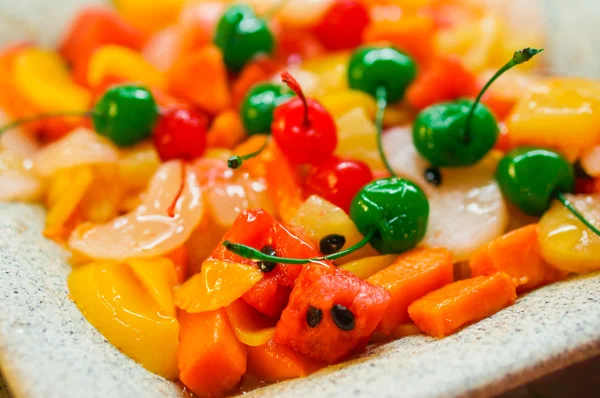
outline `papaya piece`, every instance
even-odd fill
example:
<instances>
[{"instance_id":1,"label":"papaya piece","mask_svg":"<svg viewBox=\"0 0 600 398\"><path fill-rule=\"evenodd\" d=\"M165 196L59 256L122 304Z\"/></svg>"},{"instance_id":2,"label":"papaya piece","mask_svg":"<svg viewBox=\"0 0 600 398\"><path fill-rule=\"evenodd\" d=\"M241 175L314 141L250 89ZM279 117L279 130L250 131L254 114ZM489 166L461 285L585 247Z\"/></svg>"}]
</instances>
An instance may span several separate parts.
<instances>
[{"instance_id":1,"label":"papaya piece","mask_svg":"<svg viewBox=\"0 0 600 398\"><path fill-rule=\"evenodd\" d=\"M277 213L283 222L290 223L300 207L304 202L304 195L299 174L279 149L274 145L272 145L272 157L266 166L266 178L270 196L272 201L276 207Z\"/></svg>"},{"instance_id":2,"label":"papaya piece","mask_svg":"<svg viewBox=\"0 0 600 398\"><path fill-rule=\"evenodd\" d=\"M258 379L265 382L275 382L295 378L308 376L324 366L311 361L284 345L276 343L274 340L270 340L265 344L248 348L248 362L247 369L249 374Z\"/></svg>"},{"instance_id":3,"label":"papaya piece","mask_svg":"<svg viewBox=\"0 0 600 398\"><path fill-rule=\"evenodd\" d=\"M168 73L169 85L173 93L193 103L207 112L214 115L226 109L229 105L231 100L228 85L227 72L220 49L212 45L208 45L196 51L183 55L175 61ZM190 80L190 76L195 77Z\"/></svg>"},{"instance_id":4,"label":"papaya piece","mask_svg":"<svg viewBox=\"0 0 600 398\"><path fill-rule=\"evenodd\" d=\"M214 395L222 395L235 388L246 371L247 359L247 349L236 337L231 328L224 309L194 314L181 311L179 315L180 331L179 335L178 364L181 382L194 393L201 396Z\"/></svg>"},{"instance_id":5,"label":"papaya piece","mask_svg":"<svg viewBox=\"0 0 600 398\"><path fill-rule=\"evenodd\" d=\"M225 109L216 116L212 122L207 132L207 146L210 148L232 148L243 139L246 135L241 119L238 113L231 109Z\"/></svg>"},{"instance_id":6,"label":"papaya piece","mask_svg":"<svg viewBox=\"0 0 600 398\"><path fill-rule=\"evenodd\" d=\"M463 326L490 316L515 302L517 296L515 287L511 279L507 274L501 272L488 276L481 276L452 283L421 298L412 303L408 310L411 318L419 328L429 335L440 338L451 334Z\"/></svg>"},{"instance_id":7,"label":"papaya piece","mask_svg":"<svg viewBox=\"0 0 600 398\"><path fill-rule=\"evenodd\" d=\"M408 309L410 304L430 292L452 282L453 278L453 268L452 255L447 249L415 249L401 255L390 265L367 279L372 285L384 287L391 295L391 300L377 331L387 335L391 333L396 327L409 321Z\"/></svg>"},{"instance_id":8,"label":"papaya piece","mask_svg":"<svg viewBox=\"0 0 600 398\"><path fill-rule=\"evenodd\" d=\"M537 224L531 224L509 232L495 239L476 252L472 257L469 263L472 276L491 275L497 272L504 272L511 277L519 293L527 291L565 278L567 273L551 266L542 257L540 245L538 240L539 228Z\"/></svg>"},{"instance_id":9,"label":"papaya piece","mask_svg":"<svg viewBox=\"0 0 600 398\"><path fill-rule=\"evenodd\" d=\"M173 262L175 268L177 279L177 283L180 284L184 282L187 275L189 258L188 251L186 246L181 246L164 255Z\"/></svg>"}]
</instances>

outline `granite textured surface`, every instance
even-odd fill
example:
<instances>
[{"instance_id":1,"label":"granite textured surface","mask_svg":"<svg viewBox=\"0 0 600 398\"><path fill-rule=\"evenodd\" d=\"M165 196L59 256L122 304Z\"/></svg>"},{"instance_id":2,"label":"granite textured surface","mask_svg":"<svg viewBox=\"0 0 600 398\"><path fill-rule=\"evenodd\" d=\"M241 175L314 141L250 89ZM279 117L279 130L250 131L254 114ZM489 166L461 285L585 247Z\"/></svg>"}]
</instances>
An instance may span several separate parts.
<instances>
[{"instance_id":1,"label":"granite textured surface","mask_svg":"<svg viewBox=\"0 0 600 398\"><path fill-rule=\"evenodd\" d=\"M420 336L409 337L377 348L348 364L323 370L309 378L279 384L251 392L249 397L302 396L329 397L347 396L392 397L488 397L508 390L573 363L600 354L600 274L594 274L546 287L520 298L515 305L452 336L441 340ZM4 307L0 314L0 365L11 388L17 398L61 398L80 397L84 390L87 398L156 397L179 397L181 393L177 386L148 372L114 348L86 321L68 297L66 280L69 270L63 249L41 237L44 213L38 206L0 204L0 298Z\"/></svg>"}]
</instances>

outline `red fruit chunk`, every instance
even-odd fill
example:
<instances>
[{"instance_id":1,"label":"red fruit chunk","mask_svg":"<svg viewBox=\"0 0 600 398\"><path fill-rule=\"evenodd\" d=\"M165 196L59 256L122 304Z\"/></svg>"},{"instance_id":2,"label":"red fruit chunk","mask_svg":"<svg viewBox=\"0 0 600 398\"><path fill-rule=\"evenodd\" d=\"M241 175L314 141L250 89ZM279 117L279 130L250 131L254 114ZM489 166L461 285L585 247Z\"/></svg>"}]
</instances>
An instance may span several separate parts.
<instances>
[{"instance_id":1,"label":"red fruit chunk","mask_svg":"<svg viewBox=\"0 0 600 398\"><path fill-rule=\"evenodd\" d=\"M208 124L208 117L202 113L190 109L180 108L174 108L166 111L160 118L155 128L153 135L153 141L161 160L166 161L174 159L192 160L202 155L206 147L206 139Z\"/></svg>"},{"instance_id":2,"label":"red fruit chunk","mask_svg":"<svg viewBox=\"0 0 600 398\"><path fill-rule=\"evenodd\" d=\"M374 330L380 322L390 300L390 294L383 288L374 286L360 279L350 272L342 269L328 267L315 263L307 264L296 281L289 303L276 326L275 341L285 345L313 360L326 363L334 363L364 348Z\"/></svg>"},{"instance_id":3,"label":"red fruit chunk","mask_svg":"<svg viewBox=\"0 0 600 398\"><path fill-rule=\"evenodd\" d=\"M236 243L244 244L259 250L269 246L275 251L275 255L280 257L309 258L320 256L320 252L305 239L290 231L265 211L261 209L250 209L241 213L223 239ZM243 297L244 301L251 305L264 314L273 317L278 316L286 305L290 292L296 279L302 270L303 265L295 264L277 264L273 270L265 273L264 278L260 281L247 293ZM219 244L212 252L211 258L247 264L256 264L256 262L239 256L227 250L223 245Z\"/></svg>"},{"instance_id":4,"label":"red fruit chunk","mask_svg":"<svg viewBox=\"0 0 600 398\"><path fill-rule=\"evenodd\" d=\"M324 46L331 50L339 50L353 48L361 44L363 32L369 23L370 19L368 11L359 1L353 0L337 0L323 16L322 19L315 29L315 34Z\"/></svg>"},{"instance_id":5,"label":"red fruit chunk","mask_svg":"<svg viewBox=\"0 0 600 398\"><path fill-rule=\"evenodd\" d=\"M308 194L315 194L323 198L341 208L347 213L349 213L350 205L353 199L360 189L373 180L373 175L368 165L361 161L355 160L346 160L335 157L332 157L310 170L305 181L305 188Z\"/></svg>"}]
</instances>

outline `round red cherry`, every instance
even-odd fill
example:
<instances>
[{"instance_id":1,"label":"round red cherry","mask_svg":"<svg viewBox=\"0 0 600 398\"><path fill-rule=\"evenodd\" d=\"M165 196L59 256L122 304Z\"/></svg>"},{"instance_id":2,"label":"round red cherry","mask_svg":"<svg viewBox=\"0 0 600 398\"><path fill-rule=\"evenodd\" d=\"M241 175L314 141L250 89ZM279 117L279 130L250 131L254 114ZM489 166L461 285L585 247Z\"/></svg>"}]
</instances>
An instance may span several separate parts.
<instances>
[{"instance_id":1,"label":"round red cherry","mask_svg":"<svg viewBox=\"0 0 600 398\"><path fill-rule=\"evenodd\" d=\"M370 19L368 11L360 1L354 0L337 0L323 16L320 22L315 28L315 35L325 47L331 50L338 50L352 48L356 47L361 44L363 32L369 23Z\"/></svg>"},{"instance_id":2,"label":"round red cherry","mask_svg":"<svg viewBox=\"0 0 600 398\"><path fill-rule=\"evenodd\" d=\"M298 83L288 72L283 72L282 81L288 85L298 96L278 106L274 112L274 120L271 127L272 136L278 146L292 164L317 164L321 162L332 154L337 144L337 130L334 120L324 107L316 101L311 99L306 99Z\"/></svg>"},{"instance_id":3,"label":"round red cherry","mask_svg":"<svg viewBox=\"0 0 600 398\"><path fill-rule=\"evenodd\" d=\"M304 184L305 191L310 194L314 194L323 198L341 208L348 213L353 199L358 192L362 188L373 180L373 175L371 170L368 165L361 161L348 159L344 159L333 156L322 163L310 169Z\"/></svg>"},{"instance_id":4,"label":"round red cherry","mask_svg":"<svg viewBox=\"0 0 600 398\"><path fill-rule=\"evenodd\" d=\"M200 112L191 109L181 108L173 108L164 112L160 117L153 134L153 139L155 147L162 161L166 161L174 159L192 160L202 155L206 148L206 138L208 126L208 119L206 115Z\"/></svg>"}]
</instances>

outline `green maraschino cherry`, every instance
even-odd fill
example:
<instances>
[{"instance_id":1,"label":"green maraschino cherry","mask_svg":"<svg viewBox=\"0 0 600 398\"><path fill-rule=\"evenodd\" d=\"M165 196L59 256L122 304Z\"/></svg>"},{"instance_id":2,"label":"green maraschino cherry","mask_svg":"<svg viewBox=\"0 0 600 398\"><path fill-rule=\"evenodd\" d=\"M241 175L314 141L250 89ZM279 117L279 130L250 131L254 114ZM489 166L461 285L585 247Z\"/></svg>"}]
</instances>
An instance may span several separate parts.
<instances>
[{"instance_id":1,"label":"green maraschino cherry","mask_svg":"<svg viewBox=\"0 0 600 398\"><path fill-rule=\"evenodd\" d=\"M150 137L159 115L158 106L151 92L147 89L137 85L126 84L110 87L102 96L96 104L90 111L82 112L67 112L45 113L14 121L0 128L0 134L4 131L30 122L59 117L91 117L94 128L98 134L105 136L118 146L123 147L131 146Z\"/></svg>"},{"instance_id":2,"label":"green maraschino cherry","mask_svg":"<svg viewBox=\"0 0 600 398\"><path fill-rule=\"evenodd\" d=\"M371 182L361 189L354 198L350 210L350 216L359 231L365 235L363 239L351 247L333 254L309 259L285 258L269 255L248 246L224 240L223 245L230 251L242 257L260 261L267 261L276 263L301 264L313 261L335 260L345 256L363 247L369 243L382 254L399 254L416 247L425 235L429 217L429 201L421 189L411 181L395 177L390 177Z\"/></svg>"},{"instance_id":3,"label":"green maraschino cherry","mask_svg":"<svg viewBox=\"0 0 600 398\"><path fill-rule=\"evenodd\" d=\"M247 94L242 103L240 113L242 121L246 131L249 135L260 134L270 134L274 111L277 106L291 98L294 94L287 86L268 82L255 85Z\"/></svg>"},{"instance_id":4,"label":"green maraschino cherry","mask_svg":"<svg viewBox=\"0 0 600 398\"><path fill-rule=\"evenodd\" d=\"M573 192L575 184L575 169L560 153L548 149L529 147L522 147L507 153L499 162L496 173L496 179L505 197L525 213L534 216L541 216L549 207L552 200L557 199L593 232L600 235L600 230L589 222L568 200L564 194Z\"/></svg>"},{"instance_id":5,"label":"green maraschino cherry","mask_svg":"<svg viewBox=\"0 0 600 398\"><path fill-rule=\"evenodd\" d=\"M459 167L473 165L482 159L492 148L496 142L499 132L498 123L490 110L480 102L483 95L496 79L504 73L515 66L526 62L543 50L525 48L514 53L512 59L499 70L487 83L480 92L475 101L463 99L451 102L438 104L426 108L419 113L413 125L413 142L419 153L435 167Z\"/></svg>"},{"instance_id":6,"label":"green maraschino cherry","mask_svg":"<svg viewBox=\"0 0 600 398\"><path fill-rule=\"evenodd\" d=\"M378 149L384 165L390 174L394 176L395 174L384 153L381 140L384 111L388 104L400 101L404 96L407 89L416 77L417 73L417 65L411 57L393 47L360 47L352 55L348 67L347 75L349 87L369 94L377 100L377 111L376 120Z\"/></svg>"},{"instance_id":7,"label":"green maraschino cherry","mask_svg":"<svg viewBox=\"0 0 600 398\"><path fill-rule=\"evenodd\" d=\"M214 44L221 49L224 61L228 69L233 72L238 72L252 59L260 55L271 55L275 47L275 39L265 19L258 17L250 6L243 4L234 4L227 8L227 9L218 22L214 38Z\"/></svg>"}]
</instances>

